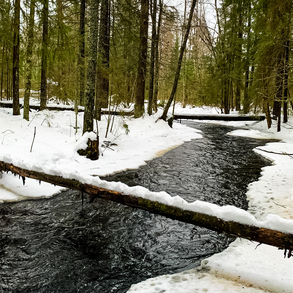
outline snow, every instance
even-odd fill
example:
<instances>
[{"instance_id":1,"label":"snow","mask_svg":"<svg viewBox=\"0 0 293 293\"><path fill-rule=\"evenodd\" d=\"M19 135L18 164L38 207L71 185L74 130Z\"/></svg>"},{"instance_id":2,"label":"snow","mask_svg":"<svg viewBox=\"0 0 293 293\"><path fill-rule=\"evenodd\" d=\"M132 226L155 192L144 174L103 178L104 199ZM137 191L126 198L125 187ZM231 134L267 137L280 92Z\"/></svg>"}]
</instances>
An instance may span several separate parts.
<instances>
[{"instance_id":1,"label":"snow","mask_svg":"<svg viewBox=\"0 0 293 293\"><path fill-rule=\"evenodd\" d=\"M206 123L224 124L236 127L229 135L247 136L262 139L274 139L279 140L254 150L273 162L272 166L263 168L259 181L250 184L247 193L249 204L248 212L232 206L220 207L216 205L200 201L189 203L179 196L172 197L163 191L152 192L140 186L130 187L119 182L105 182L98 177L124 170L136 168L155 157L191 139L201 138L200 132L175 122L172 130L164 121L158 120L159 114L136 119L120 116L115 117L111 133L105 138L108 117L104 116L99 125L99 139L114 143L108 147L101 147L100 151L102 155L98 161L91 161L78 155L77 150L86 147L87 138L97 136L94 132L82 136L83 112L77 115L72 111L32 111L30 123L19 116L12 116L12 109L0 109L0 160L28 169L75 179L102 187L158 201L167 204L220 217L226 220L235 220L240 222L278 230L293 234L293 182L292 178L293 170L292 158L293 148L293 132L292 119L282 127L282 133L276 133L276 124L268 131L265 121L231 122L211 121ZM237 238L226 250L203 261L201 266L192 270L172 275L161 276L133 285L128 292L180 292L184 293L207 292L293 292L293 282L291 277L293 273L292 259L284 258L283 252L276 248ZM27 178L24 186L21 179L10 174L3 173L0 179L0 202L15 201L31 198L50 197L60 192L62 188L39 182ZM217 109L205 107L199 108L190 107L184 109L177 105L174 113L189 114L218 114ZM35 130L36 134L33 142Z\"/></svg>"}]
</instances>

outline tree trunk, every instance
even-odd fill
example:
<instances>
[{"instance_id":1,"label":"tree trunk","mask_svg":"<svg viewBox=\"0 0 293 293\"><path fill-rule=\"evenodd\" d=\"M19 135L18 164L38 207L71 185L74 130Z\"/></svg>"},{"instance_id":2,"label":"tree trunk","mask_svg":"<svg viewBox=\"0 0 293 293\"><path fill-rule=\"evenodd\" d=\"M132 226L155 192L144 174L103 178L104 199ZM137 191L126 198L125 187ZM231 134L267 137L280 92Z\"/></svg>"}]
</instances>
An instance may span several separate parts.
<instances>
[{"instance_id":1,"label":"tree trunk","mask_svg":"<svg viewBox=\"0 0 293 293\"><path fill-rule=\"evenodd\" d=\"M32 55L33 51L34 35L34 24L35 4L35 0L31 0L30 5L30 12L28 28L28 43L27 47L26 74L25 95L24 93L24 103L23 118L27 120L29 120L29 102L31 86L32 68Z\"/></svg>"},{"instance_id":2,"label":"tree trunk","mask_svg":"<svg viewBox=\"0 0 293 293\"><path fill-rule=\"evenodd\" d=\"M10 100L10 81L9 77L10 75L9 71L10 73L9 66L8 49L6 45L6 62L7 74L6 83L7 89L6 93L7 97L6 95L7 100Z\"/></svg>"},{"instance_id":3,"label":"tree trunk","mask_svg":"<svg viewBox=\"0 0 293 293\"><path fill-rule=\"evenodd\" d=\"M90 4L89 27L90 25L89 32L89 50L88 54L89 58L87 72L87 80L85 96L85 105L84 118L83 133L93 131L93 114L94 110L95 88L96 71L97 59L97 51L98 37L99 3L95 0L91 0Z\"/></svg>"},{"instance_id":4,"label":"tree trunk","mask_svg":"<svg viewBox=\"0 0 293 293\"><path fill-rule=\"evenodd\" d=\"M289 61L290 43L290 42L288 39L284 44L285 57L284 72L284 94L283 113L283 122L286 123L288 122L288 83L289 73L288 75Z\"/></svg>"},{"instance_id":5,"label":"tree trunk","mask_svg":"<svg viewBox=\"0 0 293 293\"><path fill-rule=\"evenodd\" d=\"M242 59L242 50L243 32L243 28L242 13L239 13L238 28L238 42L236 58L237 60L236 65L239 69L240 68ZM238 68L237 76L235 94L235 105L236 111L240 111L241 109L241 90L240 90L242 75L242 70L241 72Z\"/></svg>"},{"instance_id":6,"label":"tree trunk","mask_svg":"<svg viewBox=\"0 0 293 293\"><path fill-rule=\"evenodd\" d=\"M273 118L277 120L277 132L281 131L281 107L282 103L281 103L283 96L283 82L284 62L284 50L281 50L278 55L277 60L276 67L277 65L276 74L276 91L274 103L273 112Z\"/></svg>"},{"instance_id":7,"label":"tree trunk","mask_svg":"<svg viewBox=\"0 0 293 293\"><path fill-rule=\"evenodd\" d=\"M40 104L40 110L42 110L46 109L47 97L47 69L48 49L48 12L49 14L48 0L43 0L43 9L42 14L43 20L42 18L43 24L43 33L42 40L43 38L42 49L42 55L41 74L41 83Z\"/></svg>"},{"instance_id":8,"label":"tree trunk","mask_svg":"<svg viewBox=\"0 0 293 293\"><path fill-rule=\"evenodd\" d=\"M101 15L99 35L99 49L97 75L97 80L96 109L97 113L98 113L97 117L100 121L101 108L108 108L109 84L109 70L110 34L110 4L109 0L102 0L101 5Z\"/></svg>"},{"instance_id":9,"label":"tree trunk","mask_svg":"<svg viewBox=\"0 0 293 293\"><path fill-rule=\"evenodd\" d=\"M251 2L249 1L248 13L249 13L248 19L248 23L247 28L248 28L247 41L247 48L245 64L245 73L244 88L243 107L243 113L245 114L249 113L250 107L250 98L249 94L250 78L250 61L251 33Z\"/></svg>"},{"instance_id":10,"label":"tree trunk","mask_svg":"<svg viewBox=\"0 0 293 293\"><path fill-rule=\"evenodd\" d=\"M20 0L16 0L15 3L14 22L13 43L13 82L12 80L13 86L12 84L13 90L13 115L20 115L19 94L19 46L20 48L19 40L20 18Z\"/></svg>"},{"instance_id":11,"label":"tree trunk","mask_svg":"<svg viewBox=\"0 0 293 293\"><path fill-rule=\"evenodd\" d=\"M188 38L194 11L197 0L193 0L192 3L189 16L188 22L184 38L182 45L180 49L180 53L176 70L175 77L171 94L165 107L162 115L161 118L162 119L166 121L168 111L176 93L181 68L182 62L183 57L187 42Z\"/></svg>"},{"instance_id":12,"label":"tree trunk","mask_svg":"<svg viewBox=\"0 0 293 293\"><path fill-rule=\"evenodd\" d=\"M267 98L264 103L265 103L265 112L267 123L268 129L270 129L272 124L272 121L270 112L270 108L268 98Z\"/></svg>"},{"instance_id":13,"label":"tree trunk","mask_svg":"<svg viewBox=\"0 0 293 293\"><path fill-rule=\"evenodd\" d=\"M80 16L79 37L79 54L78 58L79 78L79 103L80 105L84 105L85 85L85 34L85 16L86 2L85 0L81 0L80 9Z\"/></svg>"},{"instance_id":14,"label":"tree trunk","mask_svg":"<svg viewBox=\"0 0 293 293\"><path fill-rule=\"evenodd\" d=\"M136 119L142 116L144 112L145 89L146 74L147 62L147 50L148 28L148 16L149 4L148 0L141 0L140 23L140 45L138 63L137 83L134 116Z\"/></svg>"},{"instance_id":15,"label":"tree trunk","mask_svg":"<svg viewBox=\"0 0 293 293\"><path fill-rule=\"evenodd\" d=\"M4 57L5 47L3 43L2 52L2 60L1 75L1 87L0 96L0 100L4 99L3 98L3 88L4 72Z\"/></svg>"},{"instance_id":16,"label":"tree trunk","mask_svg":"<svg viewBox=\"0 0 293 293\"><path fill-rule=\"evenodd\" d=\"M64 20L63 7L63 1L65 0L56 0L57 23L57 43L58 51L60 52L56 52L56 57L57 57L54 63L56 64L57 73L55 79L56 77L58 91L57 95L60 101L61 100L66 101L67 97L66 84L66 70L64 66L65 48L65 42L66 34L64 28L65 28L63 18ZM50 87L50 83L49 82L47 89L47 98L49 98Z\"/></svg>"},{"instance_id":17,"label":"tree trunk","mask_svg":"<svg viewBox=\"0 0 293 293\"><path fill-rule=\"evenodd\" d=\"M250 102L248 93L249 87L249 66L247 66L245 73L245 77L244 92L243 109L243 113L245 114L249 113L250 107Z\"/></svg>"},{"instance_id":18,"label":"tree trunk","mask_svg":"<svg viewBox=\"0 0 293 293\"><path fill-rule=\"evenodd\" d=\"M89 194L91 198L90 203L96 198L100 198L116 202L136 208L143 209L155 214L159 214L166 217L210 229L222 233L226 233L233 236L247 239L261 243L271 245L285 250L285 256L288 249L288 257L290 257L293 249L293 235L270 229L239 223L235 221L228 221L217 217L211 214L206 214L182 209L176 206L172 206L148 199L98 187L90 184L80 182L75 179L69 179L54 175L23 169L13 165L0 161L0 171L9 172L20 175L21 176L39 180L72 189L76 189ZM24 177L22 182L25 182Z\"/></svg>"},{"instance_id":19,"label":"tree trunk","mask_svg":"<svg viewBox=\"0 0 293 293\"><path fill-rule=\"evenodd\" d=\"M151 16L152 20L152 31L151 50L150 66L150 70L149 79L150 77L149 84L149 88L148 107L148 115L152 115L153 104L154 88L154 79L155 71L154 67L155 63L155 59L156 41L156 24L157 4L157 0L153 0L153 3L151 4L152 10Z\"/></svg>"},{"instance_id":20,"label":"tree trunk","mask_svg":"<svg viewBox=\"0 0 293 293\"><path fill-rule=\"evenodd\" d=\"M157 101L159 85L159 70L160 66L159 57L159 46L161 25L162 21L163 5L163 0L159 0L159 8L160 8L159 12L157 30L156 34L155 51L155 59L154 57L155 63L154 83L154 90L153 99L153 103L152 101L154 111L157 112Z\"/></svg>"}]
</instances>

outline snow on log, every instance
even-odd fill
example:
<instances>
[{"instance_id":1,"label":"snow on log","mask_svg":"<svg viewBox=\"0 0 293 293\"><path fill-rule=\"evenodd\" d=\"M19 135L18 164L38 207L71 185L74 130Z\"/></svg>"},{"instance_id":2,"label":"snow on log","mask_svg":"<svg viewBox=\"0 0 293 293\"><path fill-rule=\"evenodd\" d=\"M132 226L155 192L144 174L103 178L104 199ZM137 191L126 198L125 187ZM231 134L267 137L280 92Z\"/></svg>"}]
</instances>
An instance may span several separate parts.
<instances>
[{"instance_id":1,"label":"snow on log","mask_svg":"<svg viewBox=\"0 0 293 293\"><path fill-rule=\"evenodd\" d=\"M102 109L101 114L108 115L112 115L119 116L117 115L126 116L132 116L133 114L133 112L134 111L125 109L124 111L113 111L105 109ZM62 111L75 111L75 110L74 106L66 105L47 105L47 110ZM3 108L12 108L12 102L10 101L0 101L0 107ZM30 105L30 109L39 110L40 106L38 105ZM79 108L78 111L79 112L83 112L84 110L83 108ZM20 107L23 107L23 105L24 104L20 103Z\"/></svg>"},{"instance_id":2,"label":"snow on log","mask_svg":"<svg viewBox=\"0 0 293 293\"><path fill-rule=\"evenodd\" d=\"M192 224L210 229L221 233L225 233L234 236L256 241L262 244L266 244L280 248L285 250L285 256L290 257L293 250L293 234L286 233L279 231L257 226L245 224L234 221L227 221L216 216L184 209L137 196L126 194L111 190L106 189L90 184L80 182L75 179L70 179L31 170L24 169L2 161L0 161L0 171L9 172L25 177L31 178L72 189L79 190L90 195L90 202L94 201L96 198L100 198L116 202L136 208L142 209L152 213L157 214L176 220Z\"/></svg>"},{"instance_id":3,"label":"snow on log","mask_svg":"<svg viewBox=\"0 0 293 293\"><path fill-rule=\"evenodd\" d=\"M234 114L236 115L230 114L174 114L173 118L176 120L186 119L189 120L208 120L227 121L261 121L265 119L265 116L263 115L258 116L254 115L240 115Z\"/></svg>"}]
</instances>

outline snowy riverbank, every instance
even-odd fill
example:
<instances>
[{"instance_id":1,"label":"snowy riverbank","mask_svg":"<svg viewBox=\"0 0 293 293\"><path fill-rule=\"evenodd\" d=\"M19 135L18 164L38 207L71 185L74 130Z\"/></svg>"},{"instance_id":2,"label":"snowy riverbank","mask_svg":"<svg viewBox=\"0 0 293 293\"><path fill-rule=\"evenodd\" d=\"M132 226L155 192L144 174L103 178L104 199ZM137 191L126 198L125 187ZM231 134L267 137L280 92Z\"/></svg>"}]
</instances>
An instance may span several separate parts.
<instances>
[{"instance_id":1,"label":"snowy riverbank","mask_svg":"<svg viewBox=\"0 0 293 293\"><path fill-rule=\"evenodd\" d=\"M82 113L78 114L77 125L74 112L70 111L58 112L54 111L32 112L30 123L19 117L11 116L11 109L0 109L0 132L1 136L0 153L0 160L12 163L21 167L86 181L111 189L128 192L141 196L157 198L170 202L170 197L164 192L151 193L140 187L129 188L123 184L115 183L108 183L99 179L96 175L104 175L140 166L146 161L186 141L202 137L200 133L176 122L173 129L169 128L165 122L161 121L155 123L157 116L140 118L135 120L125 117L116 117L110 134L104 139L108 120L104 116L99 128L100 139L116 143L110 148L100 148L103 155L98 161L92 162L78 155L76 150L84 144L84 140L81 136ZM202 266L191 271L169 276L161 276L132 286L129 292L268 292L293 292L292 269L292 259L283 259L283 251L279 251L275 248L264 245L257 247L257 243L237 239L223 252L203 261ZM269 152L288 153L293 149L293 130L289 124L283 128L280 134L275 133L275 126L270 130L266 130L265 122L229 122L225 124L237 127L246 127L246 130L235 130L230 135L240 135L261 138L279 138L283 142L271 143L263 147L268 152L258 151L263 155L274 161L274 165L263 169L262 176L259 181L251 184L247 193L250 203L249 212L259 221L271 221L280 220L277 216L287 219L292 219L293 182L292 178L293 170L292 157L287 155L277 155ZM0 201L7 201L19 200L34 197L48 197L59 192L61 188L30 180L26 180L26 185L22 187L22 181L9 174L3 174L0 184ZM177 108L177 112L200 113L208 113L216 111L208 108L201 108L181 109ZM186 205L178 198L173 200L180 205ZM37 133L33 145L32 143L35 128ZM288 231L292 229L289 221ZM75 125L79 127L75 134ZM267 217L268 214L278 215Z\"/></svg>"},{"instance_id":2,"label":"snowy riverbank","mask_svg":"<svg viewBox=\"0 0 293 293\"><path fill-rule=\"evenodd\" d=\"M180 292L185 293L206 292L227 293L242 292L246 293L263 292L293 292L293 259L284 258L284 252L273 247L256 243L241 239L237 239L226 250L203 261L201 266L192 270L172 275L160 276L132 286L128 292L151 293L163 292L174 293ZM268 131L265 121L256 123L228 122L229 123L215 122L237 127L245 126L247 130L236 130L229 134L258 138L267 138L278 139L282 141L268 144L262 149L268 152L256 150L260 154L273 161L273 165L263 169L261 178L256 182L250 184L247 194L249 201L249 212L259 220L264 220L269 214L272 219L280 216L286 219L293 219L293 156L285 155L293 152L293 122L292 117L287 125L283 125L281 134L276 132L276 124ZM197 111L195 108L189 112Z\"/></svg>"}]
</instances>

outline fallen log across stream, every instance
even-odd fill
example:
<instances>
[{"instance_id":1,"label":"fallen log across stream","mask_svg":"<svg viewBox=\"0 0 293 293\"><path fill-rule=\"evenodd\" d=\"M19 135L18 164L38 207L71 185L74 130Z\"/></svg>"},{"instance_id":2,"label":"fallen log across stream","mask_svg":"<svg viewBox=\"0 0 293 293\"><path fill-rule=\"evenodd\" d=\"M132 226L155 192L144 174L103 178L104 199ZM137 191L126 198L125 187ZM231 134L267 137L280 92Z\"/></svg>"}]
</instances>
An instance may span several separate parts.
<instances>
[{"instance_id":1,"label":"fallen log across stream","mask_svg":"<svg viewBox=\"0 0 293 293\"><path fill-rule=\"evenodd\" d=\"M164 204L156 201L128 194L124 194L116 191L106 189L89 184L80 182L74 179L70 179L31 170L24 169L2 161L0 161L0 171L13 173L23 177L23 182L25 177L35 179L53 184L87 193L90 197L90 202L94 201L97 198L108 200L123 204L132 207L141 209L176 220L188 223L207 228L211 230L237 237L243 238L265 244L277 247L285 250L284 256L292 257L293 245L293 234L286 233L279 231L245 224L234 221L227 221L212 215L182 209L178 207Z\"/></svg>"},{"instance_id":2,"label":"fallen log across stream","mask_svg":"<svg viewBox=\"0 0 293 293\"><path fill-rule=\"evenodd\" d=\"M230 114L174 114L173 116L174 120L180 120L184 119L189 120L206 120L227 121L261 121L265 120L265 116L263 115L240 115L234 114L236 115Z\"/></svg>"}]
</instances>

